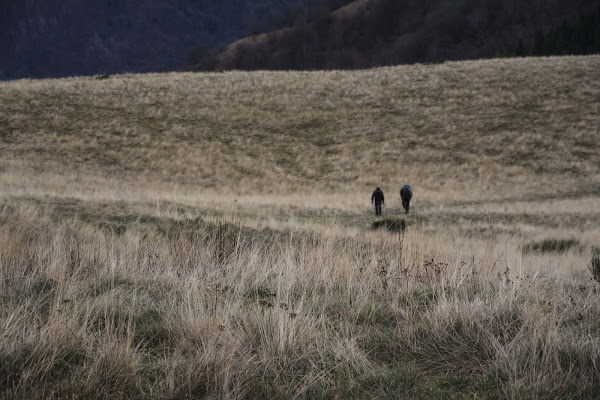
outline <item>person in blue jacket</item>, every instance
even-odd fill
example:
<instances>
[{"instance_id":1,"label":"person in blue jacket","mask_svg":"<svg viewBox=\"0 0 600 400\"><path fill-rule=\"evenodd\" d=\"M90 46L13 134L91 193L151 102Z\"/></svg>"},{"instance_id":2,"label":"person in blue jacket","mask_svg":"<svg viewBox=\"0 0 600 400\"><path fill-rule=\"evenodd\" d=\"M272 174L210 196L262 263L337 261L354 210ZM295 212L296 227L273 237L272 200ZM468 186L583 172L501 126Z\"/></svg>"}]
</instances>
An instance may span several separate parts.
<instances>
[{"instance_id":1,"label":"person in blue jacket","mask_svg":"<svg viewBox=\"0 0 600 400\"><path fill-rule=\"evenodd\" d=\"M410 201L412 197L412 191L410 186L409 185L405 185L401 188L400 193L404 210L405 208L405 213L409 212L410 205Z\"/></svg>"}]
</instances>

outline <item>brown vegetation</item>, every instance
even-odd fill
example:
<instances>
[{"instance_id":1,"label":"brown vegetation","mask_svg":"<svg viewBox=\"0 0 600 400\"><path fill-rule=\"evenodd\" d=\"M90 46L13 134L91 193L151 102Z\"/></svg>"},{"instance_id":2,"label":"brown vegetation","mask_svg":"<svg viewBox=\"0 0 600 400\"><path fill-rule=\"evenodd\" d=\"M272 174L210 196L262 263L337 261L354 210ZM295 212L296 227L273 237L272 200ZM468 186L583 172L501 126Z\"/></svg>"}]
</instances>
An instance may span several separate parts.
<instances>
[{"instance_id":1,"label":"brown vegetation","mask_svg":"<svg viewBox=\"0 0 600 400\"><path fill-rule=\"evenodd\" d=\"M595 398L600 388L600 306L596 245L600 244L599 97L599 56L486 61L357 71L130 75L107 78L9 82L0 84L0 395L10 398L398 398ZM387 193L383 220L376 219L368 201L375 184ZM415 191L409 217L403 215L397 190L407 182Z\"/></svg>"}]
</instances>

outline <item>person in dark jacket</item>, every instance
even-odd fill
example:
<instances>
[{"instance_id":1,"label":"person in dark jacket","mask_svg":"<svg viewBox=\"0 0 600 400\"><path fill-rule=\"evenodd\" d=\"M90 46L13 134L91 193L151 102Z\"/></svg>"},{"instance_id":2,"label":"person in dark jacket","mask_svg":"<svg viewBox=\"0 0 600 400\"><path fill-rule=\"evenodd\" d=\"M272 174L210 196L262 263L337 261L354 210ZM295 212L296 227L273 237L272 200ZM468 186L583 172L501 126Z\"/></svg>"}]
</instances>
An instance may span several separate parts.
<instances>
[{"instance_id":1,"label":"person in dark jacket","mask_svg":"<svg viewBox=\"0 0 600 400\"><path fill-rule=\"evenodd\" d=\"M409 185L405 185L401 188L400 193L404 210L405 208L405 213L409 213L410 201L412 197L412 191L410 186Z\"/></svg>"},{"instance_id":2,"label":"person in dark jacket","mask_svg":"<svg viewBox=\"0 0 600 400\"><path fill-rule=\"evenodd\" d=\"M382 215L382 204L384 204L384 195L382 190L381 190L378 186L374 192L373 192L371 200L372 200L372 204L375 204L375 207L376 215Z\"/></svg>"}]
</instances>

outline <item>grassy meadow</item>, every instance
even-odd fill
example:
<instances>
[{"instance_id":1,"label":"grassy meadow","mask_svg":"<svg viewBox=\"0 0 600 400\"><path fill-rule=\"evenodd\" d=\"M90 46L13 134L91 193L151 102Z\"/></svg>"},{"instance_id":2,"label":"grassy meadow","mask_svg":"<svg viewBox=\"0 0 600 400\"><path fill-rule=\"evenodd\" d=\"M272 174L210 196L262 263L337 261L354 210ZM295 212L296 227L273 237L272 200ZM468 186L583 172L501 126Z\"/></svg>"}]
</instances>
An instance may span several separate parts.
<instances>
[{"instance_id":1,"label":"grassy meadow","mask_svg":"<svg viewBox=\"0 0 600 400\"><path fill-rule=\"evenodd\" d=\"M600 56L509 59L394 67L360 71L179 73L0 82L0 398L137 398L142 399L381 398L596 398L600 392L600 128L600 126ZM398 190L407 182L415 191L409 216L403 213ZM369 198L377 185L387 197L382 217L376 217Z\"/></svg>"}]
</instances>

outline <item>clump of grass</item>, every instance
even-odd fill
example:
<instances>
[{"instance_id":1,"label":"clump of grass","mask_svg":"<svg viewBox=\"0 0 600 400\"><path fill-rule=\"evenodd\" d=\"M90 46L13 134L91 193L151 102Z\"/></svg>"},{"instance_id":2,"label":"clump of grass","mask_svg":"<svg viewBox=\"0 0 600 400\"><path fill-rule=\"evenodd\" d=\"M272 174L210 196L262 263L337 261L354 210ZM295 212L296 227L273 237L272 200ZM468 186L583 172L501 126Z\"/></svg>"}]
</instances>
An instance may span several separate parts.
<instances>
[{"instance_id":1,"label":"clump of grass","mask_svg":"<svg viewBox=\"0 0 600 400\"><path fill-rule=\"evenodd\" d=\"M530 242L524 245L522 249L523 253L527 254L530 253L550 253L548 252L562 253L574 248L577 249L577 248L582 249L582 244L576 239L557 239L551 238L538 241Z\"/></svg>"},{"instance_id":2,"label":"clump of grass","mask_svg":"<svg viewBox=\"0 0 600 400\"><path fill-rule=\"evenodd\" d=\"M235 221L232 223L222 220L216 224L216 228L214 231L214 256L217 263L221 265L231 257L232 257L239 247L241 238L242 229L239 221Z\"/></svg>"}]
</instances>

